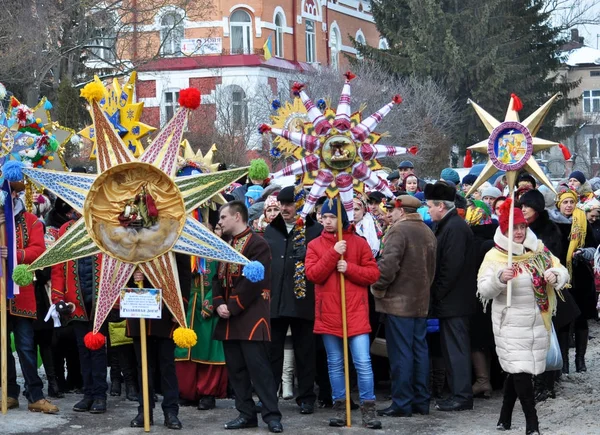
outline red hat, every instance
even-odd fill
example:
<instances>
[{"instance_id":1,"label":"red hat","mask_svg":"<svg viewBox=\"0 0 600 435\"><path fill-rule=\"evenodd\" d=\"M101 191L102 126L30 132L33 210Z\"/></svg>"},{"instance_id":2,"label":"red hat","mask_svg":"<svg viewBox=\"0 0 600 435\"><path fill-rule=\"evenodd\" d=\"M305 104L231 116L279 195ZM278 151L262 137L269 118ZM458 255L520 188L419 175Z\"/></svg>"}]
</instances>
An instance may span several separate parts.
<instances>
[{"instance_id":1,"label":"red hat","mask_svg":"<svg viewBox=\"0 0 600 435\"><path fill-rule=\"evenodd\" d=\"M512 201L509 197L500 207L501 213L499 219L499 225L502 233L505 234L507 233L509 225L509 220L510 208ZM516 207L514 209L514 218L513 225L524 224L528 225L526 220L521 209Z\"/></svg>"}]
</instances>

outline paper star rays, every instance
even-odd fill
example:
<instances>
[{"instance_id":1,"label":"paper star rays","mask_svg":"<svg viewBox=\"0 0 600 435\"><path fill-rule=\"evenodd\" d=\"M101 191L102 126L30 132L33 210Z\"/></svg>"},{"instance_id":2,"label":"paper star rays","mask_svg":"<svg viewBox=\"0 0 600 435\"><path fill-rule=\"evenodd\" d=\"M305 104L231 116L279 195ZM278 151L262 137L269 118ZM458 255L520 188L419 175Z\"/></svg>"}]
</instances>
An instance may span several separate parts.
<instances>
[{"instance_id":1,"label":"paper star rays","mask_svg":"<svg viewBox=\"0 0 600 435\"><path fill-rule=\"evenodd\" d=\"M377 126L391 110L393 106L401 103L402 99L398 94L385 106L358 124L352 126L350 105L351 91L350 82L355 76L348 71L334 118L330 119L316 106L304 91L304 84L294 83L292 90L302 101L313 129L312 134L308 134L303 131L272 127L264 124L259 127L260 134L269 132L303 149L305 153L302 158L271 176L275 179L282 176L303 175L317 170L316 178L300 214L303 218L312 211L319 197L326 193L331 197L339 195L350 220L353 221L353 180L357 179L373 190L377 190L389 197L393 195L386 182L377 176L369 167L367 163L381 157L401 155L408 152L408 148L368 143L368 139Z\"/></svg>"},{"instance_id":2,"label":"paper star rays","mask_svg":"<svg viewBox=\"0 0 600 435\"><path fill-rule=\"evenodd\" d=\"M536 137L544 119L558 94L553 96L539 108L522 122L519 121L519 110L523 107L520 100L514 93L511 97L504 121L500 122L478 105L469 100L474 109L490 134L489 138L468 148L479 153L487 153L490 158L479 176L467 194L471 194L483 183L499 170L506 171L507 182L511 191L514 187L518 171L523 168L534 176L554 192L554 187L533 156L533 153L558 145L558 143Z\"/></svg>"},{"instance_id":3,"label":"paper star rays","mask_svg":"<svg viewBox=\"0 0 600 435\"><path fill-rule=\"evenodd\" d=\"M138 266L154 287L163 291L163 300L179 324L185 327L186 321L174 252L222 261L248 265L249 261L188 214L205 201L234 181L247 173L247 168L204 174L176 177L177 162L182 134L188 119L188 109L195 109L200 103L199 91L196 98L186 98L187 104L182 101L187 90L182 90L180 100L182 106L138 160L114 129L98 103L103 95L103 89L93 85L81 91L90 102L97 142L98 160L98 175L59 172L24 168L25 174L63 199L84 216L60 239L28 268L34 270L96 254L103 254L96 312L93 331L97 332L136 268ZM132 226L124 227L120 224L124 218L133 219L134 211L152 224L139 230ZM145 207L135 208L140 200Z\"/></svg>"}]
</instances>

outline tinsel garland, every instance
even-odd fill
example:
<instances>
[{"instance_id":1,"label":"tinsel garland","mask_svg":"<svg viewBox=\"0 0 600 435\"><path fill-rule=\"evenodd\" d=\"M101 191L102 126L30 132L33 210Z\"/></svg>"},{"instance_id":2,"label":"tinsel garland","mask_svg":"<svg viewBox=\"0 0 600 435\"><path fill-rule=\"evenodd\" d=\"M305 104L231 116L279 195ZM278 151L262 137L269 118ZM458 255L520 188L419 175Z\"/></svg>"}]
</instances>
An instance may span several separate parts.
<instances>
[{"instance_id":1,"label":"tinsel garland","mask_svg":"<svg viewBox=\"0 0 600 435\"><path fill-rule=\"evenodd\" d=\"M305 270L304 255L302 258L298 259L295 264L294 279L294 293L297 299L304 299L306 296L306 283ZM298 216L294 230L294 252L302 252L306 249L305 224L302 218ZM300 178L298 177L295 188L294 194L295 204L298 211L302 209L305 199L304 189Z\"/></svg>"}]
</instances>

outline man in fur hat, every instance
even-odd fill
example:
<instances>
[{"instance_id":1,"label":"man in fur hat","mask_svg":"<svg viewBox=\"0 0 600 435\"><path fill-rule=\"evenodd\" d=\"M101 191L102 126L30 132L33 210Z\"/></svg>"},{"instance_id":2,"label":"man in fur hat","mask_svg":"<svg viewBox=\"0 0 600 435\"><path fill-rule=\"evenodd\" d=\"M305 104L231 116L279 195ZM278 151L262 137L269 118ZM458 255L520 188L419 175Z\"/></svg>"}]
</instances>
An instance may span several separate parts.
<instances>
[{"instance_id":1,"label":"man in fur hat","mask_svg":"<svg viewBox=\"0 0 600 435\"><path fill-rule=\"evenodd\" d=\"M448 399L437 403L436 408L443 411L454 411L469 410L473 408L473 402L471 382L471 369L469 327L469 317L474 311L476 284L475 256L473 250L473 233L463 219L458 215L455 204L456 189L442 180L432 184L427 185L425 189L425 197L432 221L436 223L435 232L437 241L436 269L434 281L431 287L431 316L440 320L440 333L442 352L446 367L451 394Z\"/></svg>"}]
</instances>

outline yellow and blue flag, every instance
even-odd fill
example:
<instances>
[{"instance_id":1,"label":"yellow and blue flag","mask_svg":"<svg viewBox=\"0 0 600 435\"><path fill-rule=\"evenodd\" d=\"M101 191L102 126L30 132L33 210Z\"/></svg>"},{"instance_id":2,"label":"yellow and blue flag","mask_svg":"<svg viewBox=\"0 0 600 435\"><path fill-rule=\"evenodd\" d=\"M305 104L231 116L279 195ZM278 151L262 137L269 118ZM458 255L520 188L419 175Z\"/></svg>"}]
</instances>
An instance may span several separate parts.
<instances>
[{"instance_id":1,"label":"yellow and blue flag","mask_svg":"<svg viewBox=\"0 0 600 435\"><path fill-rule=\"evenodd\" d=\"M264 55L264 59L268 61L272 56L272 49L273 51L272 42L272 35L273 37L272 33L267 39L264 45L263 46Z\"/></svg>"}]
</instances>

